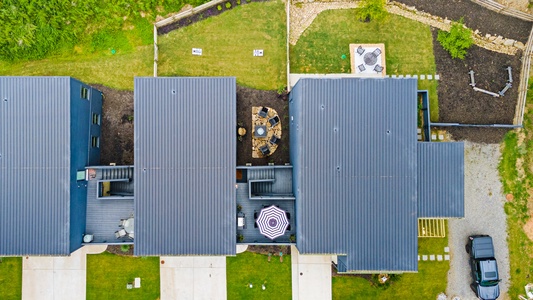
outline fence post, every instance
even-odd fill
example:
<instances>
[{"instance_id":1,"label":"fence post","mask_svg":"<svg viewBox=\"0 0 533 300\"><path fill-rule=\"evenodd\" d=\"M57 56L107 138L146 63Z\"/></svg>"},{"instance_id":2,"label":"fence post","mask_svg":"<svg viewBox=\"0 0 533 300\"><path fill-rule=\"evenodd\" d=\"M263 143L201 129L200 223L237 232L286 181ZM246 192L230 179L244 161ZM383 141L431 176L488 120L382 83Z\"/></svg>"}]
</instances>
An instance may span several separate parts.
<instances>
[{"instance_id":1,"label":"fence post","mask_svg":"<svg viewBox=\"0 0 533 300\"><path fill-rule=\"evenodd\" d=\"M157 35L157 27L154 23L154 77L157 77L158 57L158 52Z\"/></svg>"}]
</instances>

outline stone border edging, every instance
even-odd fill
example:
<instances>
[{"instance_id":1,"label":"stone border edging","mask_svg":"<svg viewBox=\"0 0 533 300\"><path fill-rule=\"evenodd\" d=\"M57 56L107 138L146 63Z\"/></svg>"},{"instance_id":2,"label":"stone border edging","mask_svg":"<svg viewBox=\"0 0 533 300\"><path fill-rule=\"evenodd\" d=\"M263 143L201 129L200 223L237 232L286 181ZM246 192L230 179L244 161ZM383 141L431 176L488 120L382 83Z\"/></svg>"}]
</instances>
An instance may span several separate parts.
<instances>
[{"instance_id":1,"label":"stone border edging","mask_svg":"<svg viewBox=\"0 0 533 300\"><path fill-rule=\"evenodd\" d=\"M176 14L170 17L157 22L154 24L157 28L165 26L176 22L183 18L191 16L197 13L212 7L221 3L225 2L227 0L213 0L208 2L201 5Z\"/></svg>"},{"instance_id":2,"label":"stone border edging","mask_svg":"<svg viewBox=\"0 0 533 300\"><path fill-rule=\"evenodd\" d=\"M502 14L510 16L524 20L533 22L533 15L531 15L515 9L506 7L501 4L496 2L492 0L471 0L471 1L488 9L496 12Z\"/></svg>"}]
</instances>

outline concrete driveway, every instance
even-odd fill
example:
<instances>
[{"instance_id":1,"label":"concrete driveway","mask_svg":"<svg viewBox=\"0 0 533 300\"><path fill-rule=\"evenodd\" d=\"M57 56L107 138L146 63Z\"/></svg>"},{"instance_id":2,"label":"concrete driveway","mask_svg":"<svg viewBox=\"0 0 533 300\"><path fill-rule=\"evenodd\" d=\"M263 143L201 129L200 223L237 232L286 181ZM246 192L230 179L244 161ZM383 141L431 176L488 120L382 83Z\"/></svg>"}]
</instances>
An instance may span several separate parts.
<instances>
[{"instance_id":1,"label":"concrete driveway","mask_svg":"<svg viewBox=\"0 0 533 300\"><path fill-rule=\"evenodd\" d=\"M160 282L161 300L180 299L195 299L199 300L204 299L227 299L226 278L226 257L222 256L210 257L170 257L160 257Z\"/></svg>"},{"instance_id":2,"label":"concrete driveway","mask_svg":"<svg viewBox=\"0 0 533 300\"><path fill-rule=\"evenodd\" d=\"M89 246L84 246L67 257L39 257L35 256L23 257L22 286L22 299L35 300L33 299L48 300L58 300L85 299L86 295L86 254L95 254L103 252L108 247L105 245L91 245Z\"/></svg>"},{"instance_id":3,"label":"concrete driveway","mask_svg":"<svg viewBox=\"0 0 533 300\"><path fill-rule=\"evenodd\" d=\"M292 280L292 299L296 300L299 299L332 299L331 255L301 255L295 246L291 246L291 258Z\"/></svg>"}]
</instances>

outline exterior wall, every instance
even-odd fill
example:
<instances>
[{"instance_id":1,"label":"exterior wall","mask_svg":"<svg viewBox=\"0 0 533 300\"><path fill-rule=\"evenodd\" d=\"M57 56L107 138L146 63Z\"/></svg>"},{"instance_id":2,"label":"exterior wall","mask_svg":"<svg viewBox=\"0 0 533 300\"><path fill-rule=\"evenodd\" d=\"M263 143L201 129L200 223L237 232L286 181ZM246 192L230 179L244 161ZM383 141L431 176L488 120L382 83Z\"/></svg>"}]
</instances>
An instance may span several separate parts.
<instances>
[{"instance_id":1,"label":"exterior wall","mask_svg":"<svg viewBox=\"0 0 533 300\"><path fill-rule=\"evenodd\" d=\"M81 247L82 239L85 232L86 224L87 190L87 183L85 180L77 181L77 171L84 171L86 166L99 164L100 159L100 145L97 147L92 147L92 136L100 138L101 130L99 124L93 124L93 113L98 114L101 125L102 103L102 94L101 92L86 85L75 79L71 78L70 81L70 253ZM88 99L82 99L82 87L88 89Z\"/></svg>"},{"instance_id":2,"label":"exterior wall","mask_svg":"<svg viewBox=\"0 0 533 300\"><path fill-rule=\"evenodd\" d=\"M301 149L300 143L301 135L298 129L298 125L301 108L301 104L302 98L300 85L297 82L291 91L289 99L290 131L290 142L289 140L290 161L293 168L293 176L292 180L293 184L293 193L295 197L295 218L296 234L297 246L302 238L301 231L298 225L301 219L301 210L299 209L301 201L301 196L299 188L300 176L299 172L300 168L300 157L299 153Z\"/></svg>"}]
</instances>

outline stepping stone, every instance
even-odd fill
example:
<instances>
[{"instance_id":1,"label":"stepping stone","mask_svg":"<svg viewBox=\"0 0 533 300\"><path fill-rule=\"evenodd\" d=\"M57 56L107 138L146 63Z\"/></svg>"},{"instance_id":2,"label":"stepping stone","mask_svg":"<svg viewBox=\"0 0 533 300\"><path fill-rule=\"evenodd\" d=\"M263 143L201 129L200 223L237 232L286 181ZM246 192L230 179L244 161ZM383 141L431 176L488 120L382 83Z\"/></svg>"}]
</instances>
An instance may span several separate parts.
<instances>
[{"instance_id":1,"label":"stepping stone","mask_svg":"<svg viewBox=\"0 0 533 300\"><path fill-rule=\"evenodd\" d=\"M437 135L436 134L432 134L431 137L433 141L437 140Z\"/></svg>"},{"instance_id":2,"label":"stepping stone","mask_svg":"<svg viewBox=\"0 0 533 300\"><path fill-rule=\"evenodd\" d=\"M390 75L385 75L386 78L390 78Z\"/></svg>"},{"instance_id":3,"label":"stepping stone","mask_svg":"<svg viewBox=\"0 0 533 300\"><path fill-rule=\"evenodd\" d=\"M444 251L445 253L449 253L449 247L444 247Z\"/></svg>"},{"instance_id":4,"label":"stepping stone","mask_svg":"<svg viewBox=\"0 0 533 300\"><path fill-rule=\"evenodd\" d=\"M437 255L437 261L442 261L443 260L443 256L441 255Z\"/></svg>"},{"instance_id":5,"label":"stepping stone","mask_svg":"<svg viewBox=\"0 0 533 300\"><path fill-rule=\"evenodd\" d=\"M425 80L425 75L420 75L420 79L422 80Z\"/></svg>"},{"instance_id":6,"label":"stepping stone","mask_svg":"<svg viewBox=\"0 0 533 300\"><path fill-rule=\"evenodd\" d=\"M430 260L433 261L435 260L435 255L430 255Z\"/></svg>"},{"instance_id":7,"label":"stepping stone","mask_svg":"<svg viewBox=\"0 0 533 300\"><path fill-rule=\"evenodd\" d=\"M397 76L396 75L392 75L392 78L396 78Z\"/></svg>"},{"instance_id":8,"label":"stepping stone","mask_svg":"<svg viewBox=\"0 0 533 300\"><path fill-rule=\"evenodd\" d=\"M427 79L430 80L434 79L433 78L433 76L431 75L427 75Z\"/></svg>"},{"instance_id":9,"label":"stepping stone","mask_svg":"<svg viewBox=\"0 0 533 300\"><path fill-rule=\"evenodd\" d=\"M413 75L413 78L418 78L418 75Z\"/></svg>"},{"instance_id":10,"label":"stepping stone","mask_svg":"<svg viewBox=\"0 0 533 300\"><path fill-rule=\"evenodd\" d=\"M397 77L401 78L404 78L404 75L400 75Z\"/></svg>"},{"instance_id":11,"label":"stepping stone","mask_svg":"<svg viewBox=\"0 0 533 300\"><path fill-rule=\"evenodd\" d=\"M435 80L440 80L440 75L436 74L435 76Z\"/></svg>"},{"instance_id":12,"label":"stepping stone","mask_svg":"<svg viewBox=\"0 0 533 300\"><path fill-rule=\"evenodd\" d=\"M439 140L444 140L444 135L440 135L438 136Z\"/></svg>"},{"instance_id":13,"label":"stepping stone","mask_svg":"<svg viewBox=\"0 0 533 300\"><path fill-rule=\"evenodd\" d=\"M417 135L418 140L422 140L422 135L420 134Z\"/></svg>"},{"instance_id":14,"label":"stepping stone","mask_svg":"<svg viewBox=\"0 0 533 300\"><path fill-rule=\"evenodd\" d=\"M420 134L422 133L422 128L417 128L417 133Z\"/></svg>"},{"instance_id":15,"label":"stepping stone","mask_svg":"<svg viewBox=\"0 0 533 300\"><path fill-rule=\"evenodd\" d=\"M451 260L450 259L450 255L444 255L444 259L447 261Z\"/></svg>"},{"instance_id":16,"label":"stepping stone","mask_svg":"<svg viewBox=\"0 0 533 300\"><path fill-rule=\"evenodd\" d=\"M428 260L428 256L427 255L423 255L422 258L423 261L427 261Z\"/></svg>"},{"instance_id":17,"label":"stepping stone","mask_svg":"<svg viewBox=\"0 0 533 300\"><path fill-rule=\"evenodd\" d=\"M420 255L418 255L418 261L420 261Z\"/></svg>"},{"instance_id":18,"label":"stepping stone","mask_svg":"<svg viewBox=\"0 0 533 300\"><path fill-rule=\"evenodd\" d=\"M411 78L411 75L405 75L406 78Z\"/></svg>"}]
</instances>

